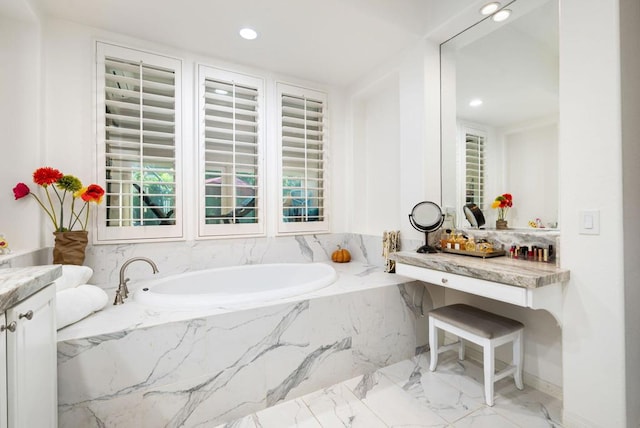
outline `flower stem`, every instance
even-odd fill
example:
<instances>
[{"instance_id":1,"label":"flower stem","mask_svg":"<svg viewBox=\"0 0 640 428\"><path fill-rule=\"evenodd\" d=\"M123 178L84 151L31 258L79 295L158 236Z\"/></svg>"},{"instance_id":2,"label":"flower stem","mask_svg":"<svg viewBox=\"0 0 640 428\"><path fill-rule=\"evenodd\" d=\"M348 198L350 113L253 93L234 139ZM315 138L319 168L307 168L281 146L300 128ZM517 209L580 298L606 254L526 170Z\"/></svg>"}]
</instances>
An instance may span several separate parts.
<instances>
[{"instance_id":1,"label":"flower stem","mask_svg":"<svg viewBox=\"0 0 640 428\"><path fill-rule=\"evenodd\" d=\"M77 214L72 210L72 214L75 218L73 222L70 226L69 229L70 231L74 227L77 222L79 222L81 227L82 227L82 230L86 230L86 221L84 225L81 219L80 218L80 214L81 216L83 210L87 207L88 203L89 202L85 202L85 203Z\"/></svg>"},{"instance_id":2,"label":"flower stem","mask_svg":"<svg viewBox=\"0 0 640 428\"><path fill-rule=\"evenodd\" d=\"M32 196L33 196L38 203L43 209L52 221L57 231L57 226L56 221L54 217L51 213L45 206L41 201L35 194L31 193L28 193Z\"/></svg>"},{"instance_id":3,"label":"flower stem","mask_svg":"<svg viewBox=\"0 0 640 428\"><path fill-rule=\"evenodd\" d=\"M48 188L49 187L45 187L45 192L51 208L51 212L48 210L41 204L52 220L54 225L55 231L59 231L59 229L55 213L55 209L52 202ZM37 197L35 198L39 201Z\"/></svg>"}]
</instances>

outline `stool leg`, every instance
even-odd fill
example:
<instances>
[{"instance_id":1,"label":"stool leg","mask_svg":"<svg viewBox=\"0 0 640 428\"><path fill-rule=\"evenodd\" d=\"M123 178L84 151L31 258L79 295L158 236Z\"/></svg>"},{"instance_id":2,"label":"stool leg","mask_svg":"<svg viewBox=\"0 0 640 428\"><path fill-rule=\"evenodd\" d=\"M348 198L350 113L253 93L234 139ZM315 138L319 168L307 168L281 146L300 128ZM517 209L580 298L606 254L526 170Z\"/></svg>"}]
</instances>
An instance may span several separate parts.
<instances>
[{"instance_id":1,"label":"stool leg","mask_svg":"<svg viewBox=\"0 0 640 428\"><path fill-rule=\"evenodd\" d=\"M494 350L493 346L489 343L485 343L483 351L484 367L484 379L485 399L487 406L493 406L494 402L494 377L495 373L494 360Z\"/></svg>"},{"instance_id":2,"label":"stool leg","mask_svg":"<svg viewBox=\"0 0 640 428\"><path fill-rule=\"evenodd\" d=\"M516 386L520 390L524 389L522 374L523 374L523 361L524 357L523 350L523 334L521 329L513 342L513 365L517 368L514 374L514 378Z\"/></svg>"},{"instance_id":3,"label":"stool leg","mask_svg":"<svg viewBox=\"0 0 640 428\"><path fill-rule=\"evenodd\" d=\"M434 324L434 321L430 316L429 321L429 333L430 355L430 363L429 370L433 372L436 368L438 361L438 338L437 329Z\"/></svg>"}]
</instances>

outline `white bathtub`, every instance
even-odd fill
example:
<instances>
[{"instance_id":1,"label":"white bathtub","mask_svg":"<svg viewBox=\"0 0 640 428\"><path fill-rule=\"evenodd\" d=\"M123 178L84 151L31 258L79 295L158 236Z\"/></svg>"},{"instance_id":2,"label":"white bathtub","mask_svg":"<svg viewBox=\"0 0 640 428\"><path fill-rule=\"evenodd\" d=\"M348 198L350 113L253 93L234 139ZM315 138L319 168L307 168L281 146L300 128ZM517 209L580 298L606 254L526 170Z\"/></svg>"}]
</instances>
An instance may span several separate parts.
<instances>
[{"instance_id":1,"label":"white bathtub","mask_svg":"<svg viewBox=\"0 0 640 428\"><path fill-rule=\"evenodd\" d=\"M133 300L141 304L156 307L176 309L196 309L225 306L249 302L263 302L296 296L320 289L333 283L337 278L337 274L333 267L327 264L315 263L301 264L288 263L276 264L248 265L202 270L171 276L142 284L138 290L134 292Z\"/></svg>"}]
</instances>

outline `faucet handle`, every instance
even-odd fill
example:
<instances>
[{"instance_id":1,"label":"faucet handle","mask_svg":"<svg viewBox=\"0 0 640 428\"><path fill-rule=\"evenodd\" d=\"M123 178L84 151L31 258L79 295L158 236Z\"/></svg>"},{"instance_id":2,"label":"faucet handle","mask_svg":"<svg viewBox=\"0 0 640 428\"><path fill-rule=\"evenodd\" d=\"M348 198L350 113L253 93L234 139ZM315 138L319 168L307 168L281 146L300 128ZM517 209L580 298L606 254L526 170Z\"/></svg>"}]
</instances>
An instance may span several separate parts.
<instances>
[{"instance_id":1,"label":"faucet handle","mask_svg":"<svg viewBox=\"0 0 640 428\"><path fill-rule=\"evenodd\" d=\"M131 279L129 278L125 278L122 284L120 284L120 288L122 289L122 296L123 298L127 298L129 295L128 287L127 286L127 282Z\"/></svg>"},{"instance_id":2,"label":"faucet handle","mask_svg":"<svg viewBox=\"0 0 640 428\"><path fill-rule=\"evenodd\" d=\"M121 293L121 289L120 288L116 291L115 298L113 305L119 305L124 303L124 301Z\"/></svg>"}]
</instances>

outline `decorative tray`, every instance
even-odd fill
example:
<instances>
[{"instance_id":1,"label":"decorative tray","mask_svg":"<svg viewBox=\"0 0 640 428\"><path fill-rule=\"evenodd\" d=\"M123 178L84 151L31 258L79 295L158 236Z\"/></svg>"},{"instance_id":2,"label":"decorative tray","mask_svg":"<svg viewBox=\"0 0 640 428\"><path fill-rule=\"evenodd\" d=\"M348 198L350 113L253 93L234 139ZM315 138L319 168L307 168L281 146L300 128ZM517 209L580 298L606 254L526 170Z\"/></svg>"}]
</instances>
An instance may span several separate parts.
<instances>
[{"instance_id":1,"label":"decorative tray","mask_svg":"<svg viewBox=\"0 0 640 428\"><path fill-rule=\"evenodd\" d=\"M447 253L463 255L475 257L485 258L489 258L503 256L506 254L506 251L502 249L500 250L495 250L487 252L479 251L471 251L451 249L444 248L441 252Z\"/></svg>"}]
</instances>

